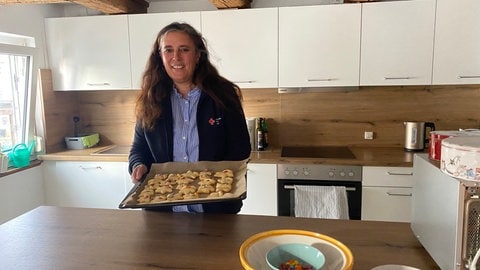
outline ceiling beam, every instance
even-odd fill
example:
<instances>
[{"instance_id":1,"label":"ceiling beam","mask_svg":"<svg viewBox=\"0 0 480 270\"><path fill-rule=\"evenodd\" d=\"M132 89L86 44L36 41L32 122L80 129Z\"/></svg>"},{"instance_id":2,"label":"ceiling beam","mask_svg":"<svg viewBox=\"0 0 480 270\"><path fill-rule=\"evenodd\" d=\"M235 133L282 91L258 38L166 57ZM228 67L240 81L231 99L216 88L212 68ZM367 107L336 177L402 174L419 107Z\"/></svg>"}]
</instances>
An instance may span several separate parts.
<instances>
[{"instance_id":1,"label":"ceiling beam","mask_svg":"<svg viewBox=\"0 0 480 270\"><path fill-rule=\"evenodd\" d=\"M0 4L46 4L69 3L75 3L86 7L92 9L97 10L103 13L108 14L122 14L143 13L147 13L147 11L149 4L147 1L143 0L0 0Z\"/></svg>"}]
</instances>

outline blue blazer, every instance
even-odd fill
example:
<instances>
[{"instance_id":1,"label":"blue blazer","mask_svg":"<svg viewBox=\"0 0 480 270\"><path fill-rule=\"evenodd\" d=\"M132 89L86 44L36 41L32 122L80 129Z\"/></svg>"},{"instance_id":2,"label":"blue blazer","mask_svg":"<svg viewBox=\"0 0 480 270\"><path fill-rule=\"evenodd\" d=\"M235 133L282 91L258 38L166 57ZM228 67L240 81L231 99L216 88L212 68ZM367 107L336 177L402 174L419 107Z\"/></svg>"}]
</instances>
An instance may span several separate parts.
<instances>
[{"instance_id":1,"label":"blue blazer","mask_svg":"<svg viewBox=\"0 0 480 270\"><path fill-rule=\"evenodd\" d=\"M209 96L202 92L198 105L197 112L197 125L199 137L199 161L243 160L250 156L251 148L248 130L242 107L234 109L232 104L226 104L227 110L223 110L217 107L214 101ZM137 123L135 127L134 139L129 156L129 172L131 173L135 164L142 163L146 165L149 170L153 163L161 163L173 161L173 125L172 106L170 97L164 98L162 115L157 121L153 130L146 130ZM204 212L233 213L238 213L242 205L241 200L203 204ZM158 210L169 211L169 206Z\"/></svg>"}]
</instances>

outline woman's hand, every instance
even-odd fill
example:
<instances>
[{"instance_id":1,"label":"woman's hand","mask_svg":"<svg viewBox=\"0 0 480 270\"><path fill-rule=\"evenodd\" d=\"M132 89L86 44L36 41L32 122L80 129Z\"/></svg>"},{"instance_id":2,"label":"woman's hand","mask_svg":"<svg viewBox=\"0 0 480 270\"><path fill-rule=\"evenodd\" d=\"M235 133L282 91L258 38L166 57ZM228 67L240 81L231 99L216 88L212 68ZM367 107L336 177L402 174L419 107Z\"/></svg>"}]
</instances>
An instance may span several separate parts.
<instances>
[{"instance_id":1,"label":"woman's hand","mask_svg":"<svg viewBox=\"0 0 480 270\"><path fill-rule=\"evenodd\" d=\"M133 169L131 176L132 182L135 184L141 180L145 173L147 173L147 167L143 164L141 164L137 166Z\"/></svg>"}]
</instances>

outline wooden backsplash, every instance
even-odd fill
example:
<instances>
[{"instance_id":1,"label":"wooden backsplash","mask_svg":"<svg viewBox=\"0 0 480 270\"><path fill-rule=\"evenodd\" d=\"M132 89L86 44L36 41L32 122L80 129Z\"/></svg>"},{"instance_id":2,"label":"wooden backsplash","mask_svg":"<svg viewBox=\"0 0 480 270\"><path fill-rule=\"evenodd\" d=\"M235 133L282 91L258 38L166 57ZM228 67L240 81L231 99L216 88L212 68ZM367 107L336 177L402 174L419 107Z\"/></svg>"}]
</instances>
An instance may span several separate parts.
<instances>
[{"instance_id":1,"label":"wooden backsplash","mask_svg":"<svg viewBox=\"0 0 480 270\"><path fill-rule=\"evenodd\" d=\"M243 91L244 99L244 109L247 117L266 116L269 129L269 137L273 146L278 147L282 145L350 145L395 146L403 147L404 133L403 121L427 121L434 122L437 130L449 130L461 128L480 128L480 85L472 86L419 86L397 87L360 87L359 90L333 92L278 94L276 89L247 89ZM73 116L77 114L80 118L79 128L83 132L100 132L102 144L114 144L127 145L131 144L135 119L134 114L134 102L138 92L129 90L109 91L89 91L61 92L53 91L51 85L51 76L49 70L41 70L44 105L47 153L64 149L63 137L73 135ZM374 140L363 140L364 131L374 131Z\"/></svg>"}]
</instances>

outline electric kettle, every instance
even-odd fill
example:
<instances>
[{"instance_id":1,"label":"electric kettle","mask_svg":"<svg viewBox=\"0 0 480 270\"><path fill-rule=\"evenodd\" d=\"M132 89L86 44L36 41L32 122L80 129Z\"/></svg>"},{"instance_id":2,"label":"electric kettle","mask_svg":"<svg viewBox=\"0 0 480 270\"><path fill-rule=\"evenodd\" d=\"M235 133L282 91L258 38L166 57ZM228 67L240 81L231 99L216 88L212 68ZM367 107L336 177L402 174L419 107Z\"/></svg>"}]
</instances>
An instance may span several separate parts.
<instances>
[{"instance_id":1,"label":"electric kettle","mask_svg":"<svg viewBox=\"0 0 480 270\"><path fill-rule=\"evenodd\" d=\"M404 122L405 130L405 144L404 149L407 151L423 151L428 143L428 136L426 136L426 131L429 127L431 132L435 130L435 124L432 122Z\"/></svg>"}]
</instances>

